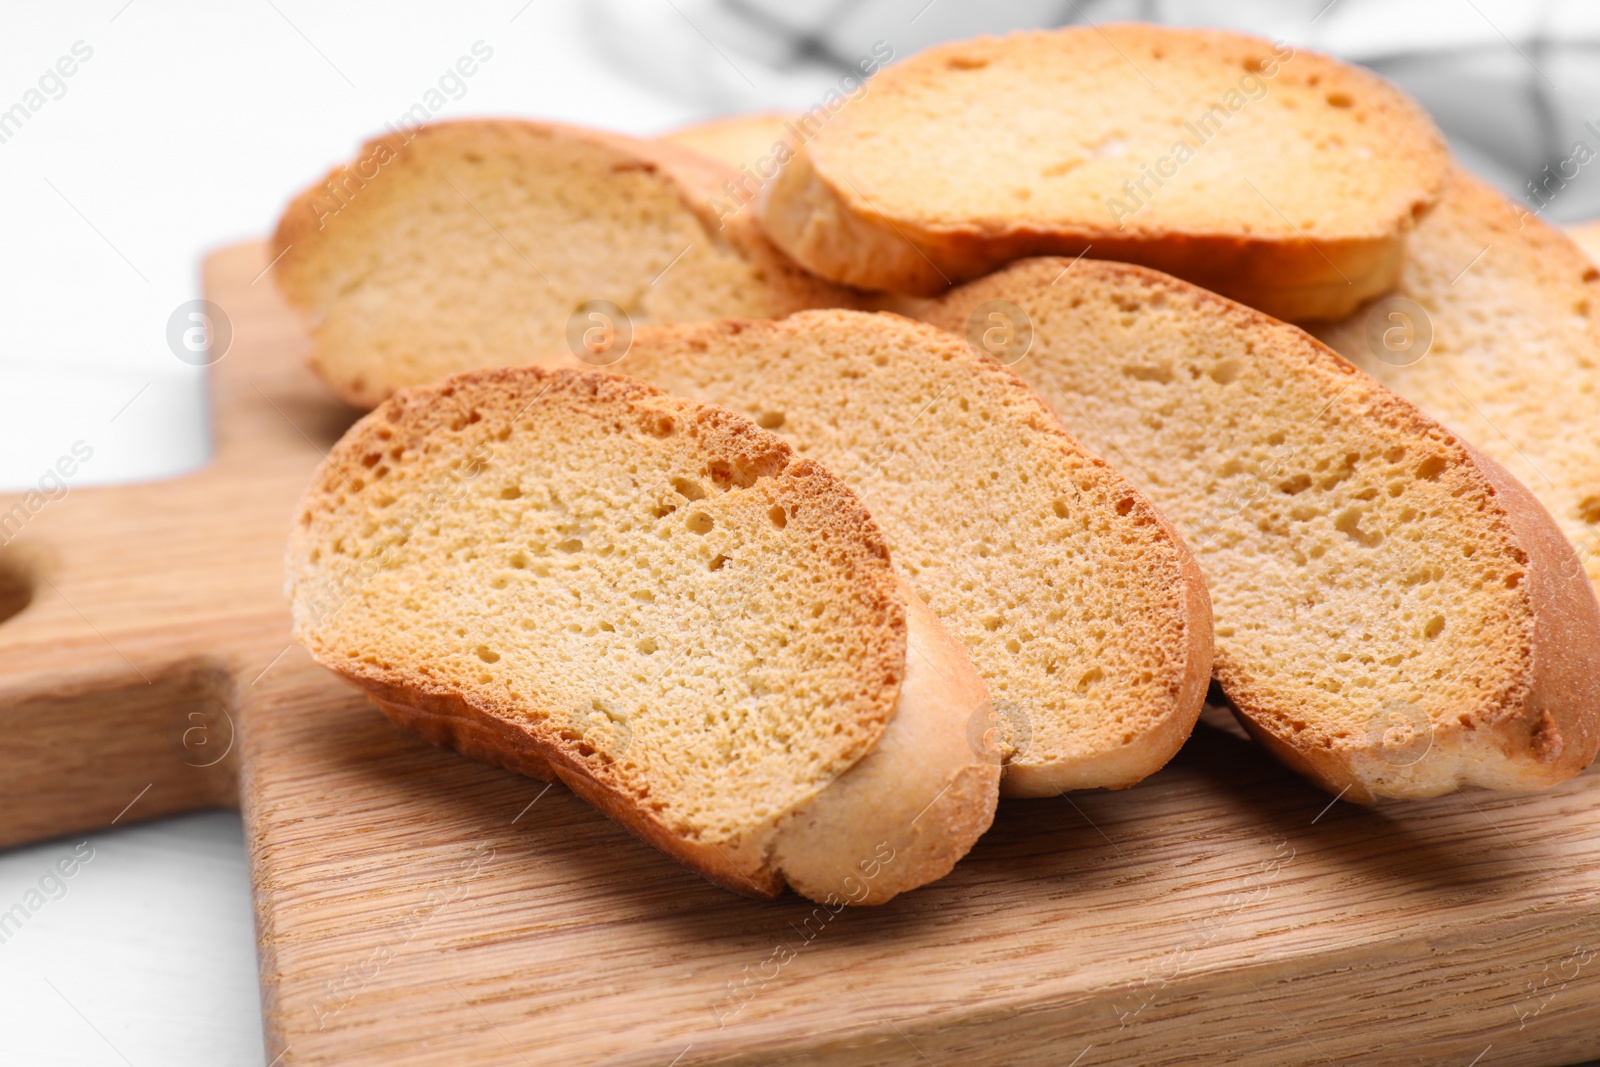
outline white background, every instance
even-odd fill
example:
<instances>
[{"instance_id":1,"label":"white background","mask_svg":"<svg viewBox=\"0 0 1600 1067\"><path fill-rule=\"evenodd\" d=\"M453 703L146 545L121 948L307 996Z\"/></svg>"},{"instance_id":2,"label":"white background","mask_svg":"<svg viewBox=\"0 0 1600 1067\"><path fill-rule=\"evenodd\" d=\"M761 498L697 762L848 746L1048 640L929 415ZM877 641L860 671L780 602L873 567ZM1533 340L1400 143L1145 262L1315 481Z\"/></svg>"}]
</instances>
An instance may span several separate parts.
<instances>
[{"instance_id":1,"label":"white background","mask_svg":"<svg viewBox=\"0 0 1600 1067\"><path fill-rule=\"evenodd\" d=\"M730 19L717 0L542 0L405 6L261 0L216 3L107 0L103 2L8 7L0 37L0 111L11 106L79 40L94 53L0 150L0 490L28 485L78 438L93 439L96 451L75 485L168 475L206 461L204 372L176 360L166 343L166 321L177 305L198 295L196 265L206 249L268 233L286 199L419 99L478 40L495 51L441 115L510 114L542 116L644 134L727 110L813 104L834 77L818 66L791 62L765 22ZM263 1062L247 878L237 815L213 813L89 835L95 857L0 950L0 1064L258 1065ZM747 8L777 22L831 9L818 41L850 58L881 37L903 56L938 38L1062 19L1149 16L1232 24L1374 62L1411 85L1447 126L1461 155L1514 191L1522 178L1514 161L1539 157L1529 144L1529 86L1560 84L1562 130L1600 116L1600 63L1542 50L1529 40L1540 19L1569 39L1593 32L1600 5L1451 0L1403 5L1372 0L1217 3L888 0L871 4L752 0ZM11 907L81 838L0 854L0 912ZM1480 87L1464 94L1427 57L1441 48L1460 48ZM1565 198L1555 218L1600 214L1600 189L1592 180Z\"/></svg>"}]
</instances>

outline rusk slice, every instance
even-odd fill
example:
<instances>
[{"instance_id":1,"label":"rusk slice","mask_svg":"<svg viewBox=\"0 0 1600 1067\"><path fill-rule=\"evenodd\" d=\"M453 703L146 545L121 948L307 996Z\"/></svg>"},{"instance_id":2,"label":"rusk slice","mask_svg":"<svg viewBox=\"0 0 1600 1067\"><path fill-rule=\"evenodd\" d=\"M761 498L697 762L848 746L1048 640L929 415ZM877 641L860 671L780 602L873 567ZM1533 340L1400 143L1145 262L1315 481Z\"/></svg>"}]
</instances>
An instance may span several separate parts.
<instances>
[{"instance_id":1,"label":"rusk slice","mask_svg":"<svg viewBox=\"0 0 1600 1067\"><path fill-rule=\"evenodd\" d=\"M275 236L273 276L289 301L307 316L313 337L312 366L342 398L369 408L397 389L468 369L521 362L532 352L582 344L595 333L628 329L619 311L638 324L743 315L772 316L807 307L850 303L853 295L808 274L770 245L750 210L719 219L709 206L736 170L680 147L552 124L505 120L445 122L369 141L356 160L302 193L285 211Z\"/></svg>"},{"instance_id":2,"label":"rusk slice","mask_svg":"<svg viewBox=\"0 0 1600 1067\"><path fill-rule=\"evenodd\" d=\"M1352 800L1435 795L1467 784L1519 791L1552 785L1584 769L1600 747L1600 606L1559 529L1526 488L1470 445L1301 331L1171 277L1131 265L1046 259L1023 262L945 296L929 314L936 321L959 325L974 307L992 299L1010 300L1032 319L1033 347L1016 366L1072 428L1134 478L1182 533L1205 574L1214 607L1217 678L1246 725L1268 749L1324 788Z\"/></svg>"},{"instance_id":3,"label":"rusk slice","mask_svg":"<svg viewBox=\"0 0 1600 1067\"><path fill-rule=\"evenodd\" d=\"M771 238L816 274L860 287L929 296L1021 257L1055 252L1140 263L1173 273L1286 319L1337 317L1390 287L1401 266L1406 234L1440 195L1449 165L1443 140L1423 111L1382 78L1328 57L1233 33L1126 24L1024 33L937 46L881 72L810 141L774 182L762 216Z\"/></svg>"},{"instance_id":4,"label":"rusk slice","mask_svg":"<svg viewBox=\"0 0 1600 1067\"><path fill-rule=\"evenodd\" d=\"M802 454L832 469L857 492L884 532L897 570L966 648L995 701L992 715L973 721L973 743L982 748L990 731L1006 766L1001 788L1006 795L1050 796L1068 789L1129 786L1159 769L1187 739L1202 704L1211 664L1210 608L1198 568L1169 525L1129 482L1067 434L1040 399L1011 372L946 332L893 315L833 310L802 312L780 322L723 322L640 330L627 356L613 368L680 395L742 411L786 438Z\"/></svg>"},{"instance_id":5,"label":"rusk slice","mask_svg":"<svg viewBox=\"0 0 1600 1067\"><path fill-rule=\"evenodd\" d=\"M894 575L882 537L859 501L836 477L744 418L612 375L521 367L472 372L398 394L347 432L317 473L294 523L287 557L295 633L318 660L361 688L399 725L475 758L565 784L643 839L715 882L747 895L774 896L787 884L813 899L874 903L944 875L992 820L999 772L967 743L967 723L988 698L964 654Z\"/></svg>"},{"instance_id":6,"label":"rusk slice","mask_svg":"<svg viewBox=\"0 0 1600 1067\"><path fill-rule=\"evenodd\" d=\"M1498 191L1464 171L1457 171L1442 205L1416 232L1398 293L1319 333L1322 339L1364 370L1462 435L1513 473L1539 498L1575 547L1591 581L1600 586L1600 268L1563 234L1507 201Z\"/></svg>"}]
</instances>

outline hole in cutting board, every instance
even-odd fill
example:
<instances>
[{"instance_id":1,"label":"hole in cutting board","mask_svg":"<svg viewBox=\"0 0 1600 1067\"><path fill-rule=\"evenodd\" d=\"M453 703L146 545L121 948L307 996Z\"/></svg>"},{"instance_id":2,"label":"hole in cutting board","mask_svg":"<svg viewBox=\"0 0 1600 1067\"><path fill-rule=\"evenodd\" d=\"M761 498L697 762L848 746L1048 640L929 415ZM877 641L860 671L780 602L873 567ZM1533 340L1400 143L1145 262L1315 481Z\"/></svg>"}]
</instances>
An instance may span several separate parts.
<instances>
[{"instance_id":1,"label":"hole in cutting board","mask_svg":"<svg viewBox=\"0 0 1600 1067\"><path fill-rule=\"evenodd\" d=\"M0 625L20 613L31 603L33 595L33 583L31 577L16 560L0 556Z\"/></svg>"}]
</instances>

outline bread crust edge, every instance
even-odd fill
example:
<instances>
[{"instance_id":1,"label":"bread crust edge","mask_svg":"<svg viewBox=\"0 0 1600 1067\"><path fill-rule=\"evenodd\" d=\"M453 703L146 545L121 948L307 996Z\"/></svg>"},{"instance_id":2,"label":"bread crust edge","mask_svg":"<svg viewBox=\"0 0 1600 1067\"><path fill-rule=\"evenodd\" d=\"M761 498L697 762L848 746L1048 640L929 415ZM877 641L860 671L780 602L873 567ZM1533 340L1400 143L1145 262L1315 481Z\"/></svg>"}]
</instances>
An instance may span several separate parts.
<instances>
[{"instance_id":1,"label":"bread crust edge","mask_svg":"<svg viewBox=\"0 0 1600 1067\"><path fill-rule=\"evenodd\" d=\"M1265 238L1168 230L1136 235L1092 227L1039 227L1023 224L994 229L976 223L935 227L885 215L860 193L844 191L818 171L807 149L801 148L763 195L762 221L773 244L814 274L842 285L912 297L932 298L1019 260L1047 256L1086 256L1146 266L1179 277L1288 322L1339 318L1396 286L1403 266L1407 230L1401 229L1379 237L1311 238Z\"/></svg>"}]
</instances>

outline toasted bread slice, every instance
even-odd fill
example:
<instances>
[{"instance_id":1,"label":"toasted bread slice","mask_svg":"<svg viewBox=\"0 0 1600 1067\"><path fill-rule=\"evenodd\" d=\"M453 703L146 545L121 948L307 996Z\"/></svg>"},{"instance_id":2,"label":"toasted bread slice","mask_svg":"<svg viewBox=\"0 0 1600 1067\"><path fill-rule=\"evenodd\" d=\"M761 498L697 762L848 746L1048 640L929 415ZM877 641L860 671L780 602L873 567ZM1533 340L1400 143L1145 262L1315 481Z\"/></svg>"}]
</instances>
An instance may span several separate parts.
<instances>
[{"instance_id":1,"label":"toasted bread slice","mask_svg":"<svg viewBox=\"0 0 1600 1067\"><path fill-rule=\"evenodd\" d=\"M796 113L777 111L729 115L673 130L661 136L661 140L684 147L741 171L753 168L776 157L787 158L803 140L794 122L804 117Z\"/></svg>"},{"instance_id":2,"label":"toasted bread slice","mask_svg":"<svg viewBox=\"0 0 1600 1067\"><path fill-rule=\"evenodd\" d=\"M627 356L613 368L673 393L743 411L840 476L859 494L886 536L897 569L971 655L995 702L994 719L974 722L975 743L991 728L1006 751L1003 794L1046 797L1070 789L1129 786L1162 767L1189 735L1203 701L1211 665L1210 607L1198 569L1170 526L1129 482L1067 434L1042 401L1010 371L944 331L897 316L849 311L807 311L778 322L721 322L640 330Z\"/></svg>"},{"instance_id":3,"label":"toasted bread slice","mask_svg":"<svg viewBox=\"0 0 1600 1067\"><path fill-rule=\"evenodd\" d=\"M711 205L735 170L680 147L558 125L508 120L448 122L376 138L350 166L337 168L289 204L276 230L274 279L291 303L307 315L313 337L312 367L345 401L370 408L397 389L473 368L522 362L532 352L584 344L598 334L626 333L631 325L734 315L772 316L807 307L851 303L855 296L807 274L765 240L752 210L719 217Z\"/></svg>"},{"instance_id":4,"label":"toasted bread slice","mask_svg":"<svg viewBox=\"0 0 1600 1067\"><path fill-rule=\"evenodd\" d=\"M1600 605L1555 523L1527 490L1492 460L1300 330L1168 276L1136 266L1048 258L1021 263L945 296L930 314L936 321L960 324L972 308L994 298L1015 302L1032 320L1033 347L1015 367L1088 443L1116 461L1172 520L1200 561L1214 605L1217 678L1251 732L1284 761L1330 791L1352 800L1436 795L1466 784L1521 791L1553 785L1585 768L1600 746Z\"/></svg>"},{"instance_id":5,"label":"toasted bread slice","mask_svg":"<svg viewBox=\"0 0 1600 1067\"><path fill-rule=\"evenodd\" d=\"M1563 234L1507 201L1498 191L1463 170L1457 172L1442 204L1417 230L1398 291L1340 323L1318 329L1321 338L1365 371L1452 428L1517 476L1544 505L1574 545L1591 581L1600 589L1600 308L1600 268Z\"/></svg>"},{"instance_id":6,"label":"toasted bread slice","mask_svg":"<svg viewBox=\"0 0 1600 1067\"><path fill-rule=\"evenodd\" d=\"M938 46L884 70L811 139L772 184L762 217L773 240L815 273L863 288L930 296L1023 256L1058 253L1142 263L1181 276L1288 320L1341 316L1392 285L1402 261L1405 235L1440 195L1448 171L1445 143L1423 111L1377 75L1321 55L1231 33L1132 24L1013 34Z\"/></svg>"},{"instance_id":7,"label":"toasted bread slice","mask_svg":"<svg viewBox=\"0 0 1600 1067\"><path fill-rule=\"evenodd\" d=\"M1573 225L1567 228L1568 234L1585 252L1593 261L1600 262L1600 220L1592 220L1587 222Z\"/></svg>"},{"instance_id":8,"label":"toasted bread slice","mask_svg":"<svg viewBox=\"0 0 1600 1067\"><path fill-rule=\"evenodd\" d=\"M855 496L831 474L744 418L721 409L664 396L640 382L592 371L552 373L529 367L476 371L398 394L347 432L315 476L291 531L287 575L296 635L321 662L361 688L398 724L478 759L564 783L630 830L713 881L747 895L775 896L785 883L812 898L874 903L944 875L992 820L999 772L966 742L967 723L988 699L966 656L894 576L882 537Z\"/></svg>"}]
</instances>

